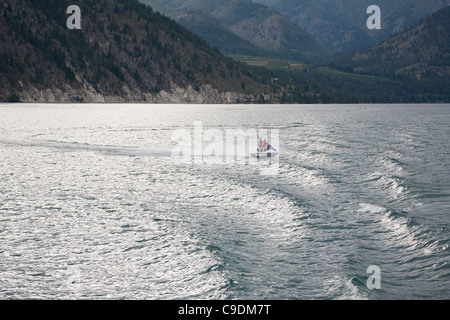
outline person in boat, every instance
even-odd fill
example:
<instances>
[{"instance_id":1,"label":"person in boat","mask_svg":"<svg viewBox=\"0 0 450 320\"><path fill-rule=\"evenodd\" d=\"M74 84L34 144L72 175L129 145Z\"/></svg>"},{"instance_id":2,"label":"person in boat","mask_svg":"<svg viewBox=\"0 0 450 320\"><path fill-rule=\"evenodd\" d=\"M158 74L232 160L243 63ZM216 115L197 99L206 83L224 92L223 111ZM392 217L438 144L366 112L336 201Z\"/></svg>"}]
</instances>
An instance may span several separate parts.
<instances>
[{"instance_id":1,"label":"person in boat","mask_svg":"<svg viewBox=\"0 0 450 320\"><path fill-rule=\"evenodd\" d=\"M262 138L259 138L258 143L258 147L257 151L260 152L262 152L263 144Z\"/></svg>"},{"instance_id":2,"label":"person in boat","mask_svg":"<svg viewBox=\"0 0 450 320\"><path fill-rule=\"evenodd\" d=\"M264 139L262 147L264 148L262 148L262 152L268 151L267 150L267 146L268 144L266 139Z\"/></svg>"}]
</instances>

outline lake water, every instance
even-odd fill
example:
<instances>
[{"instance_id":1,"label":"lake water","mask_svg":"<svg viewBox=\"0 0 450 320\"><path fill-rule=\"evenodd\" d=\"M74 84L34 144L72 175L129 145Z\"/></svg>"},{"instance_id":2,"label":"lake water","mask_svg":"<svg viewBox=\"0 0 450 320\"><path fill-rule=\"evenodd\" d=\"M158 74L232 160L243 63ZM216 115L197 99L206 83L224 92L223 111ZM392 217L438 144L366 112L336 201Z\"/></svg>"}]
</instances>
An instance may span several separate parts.
<instances>
[{"instance_id":1,"label":"lake water","mask_svg":"<svg viewBox=\"0 0 450 320\"><path fill-rule=\"evenodd\" d=\"M0 299L450 299L450 105L228 105L2 104L0 113ZM253 159L246 154L226 160L221 153L175 159L173 149L182 144L174 137L181 132L191 135L193 148L199 127L205 133L226 134L227 130L254 130L261 137L266 131L280 156L269 159Z\"/></svg>"}]
</instances>

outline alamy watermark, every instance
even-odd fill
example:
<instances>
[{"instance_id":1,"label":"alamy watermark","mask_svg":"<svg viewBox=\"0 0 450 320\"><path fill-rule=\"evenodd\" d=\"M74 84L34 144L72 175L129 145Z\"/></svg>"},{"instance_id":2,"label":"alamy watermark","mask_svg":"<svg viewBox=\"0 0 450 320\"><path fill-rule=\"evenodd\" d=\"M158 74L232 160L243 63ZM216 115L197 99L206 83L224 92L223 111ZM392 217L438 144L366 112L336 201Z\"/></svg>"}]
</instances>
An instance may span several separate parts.
<instances>
[{"instance_id":1,"label":"alamy watermark","mask_svg":"<svg viewBox=\"0 0 450 320\"><path fill-rule=\"evenodd\" d=\"M79 6L75 5L70 5L65 12L68 14L70 14L70 16L67 20L66 24L68 29L72 30L77 29L81 29L81 10ZM381 29L381 10L379 6L375 5L371 5L367 8L366 13L371 15L367 20L366 24L368 29L372 30L377 29Z\"/></svg>"},{"instance_id":2,"label":"alamy watermark","mask_svg":"<svg viewBox=\"0 0 450 320\"><path fill-rule=\"evenodd\" d=\"M372 30L375 29L381 29L381 10L379 6L375 5L370 5L367 9L366 13L371 15L367 20L366 24L368 29Z\"/></svg>"},{"instance_id":3,"label":"alamy watermark","mask_svg":"<svg viewBox=\"0 0 450 320\"><path fill-rule=\"evenodd\" d=\"M81 9L76 5L72 5L67 8L66 13L70 15L66 22L67 28L71 30L76 29L81 29Z\"/></svg>"},{"instance_id":4,"label":"alamy watermark","mask_svg":"<svg viewBox=\"0 0 450 320\"><path fill-rule=\"evenodd\" d=\"M367 268L367 274L371 274L367 280L366 284L368 289L371 290L377 289L381 289L381 271L380 267L375 265L372 265Z\"/></svg>"},{"instance_id":5,"label":"alamy watermark","mask_svg":"<svg viewBox=\"0 0 450 320\"><path fill-rule=\"evenodd\" d=\"M210 128L205 130L202 121L194 122L194 130L182 129L175 130L172 135L171 140L177 145L172 149L171 156L174 161L181 164L205 164L220 165L233 164L252 165L260 169L261 175L278 175L279 165L280 142L278 129L242 129L230 128L226 129Z\"/></svg>"}]
</instances>

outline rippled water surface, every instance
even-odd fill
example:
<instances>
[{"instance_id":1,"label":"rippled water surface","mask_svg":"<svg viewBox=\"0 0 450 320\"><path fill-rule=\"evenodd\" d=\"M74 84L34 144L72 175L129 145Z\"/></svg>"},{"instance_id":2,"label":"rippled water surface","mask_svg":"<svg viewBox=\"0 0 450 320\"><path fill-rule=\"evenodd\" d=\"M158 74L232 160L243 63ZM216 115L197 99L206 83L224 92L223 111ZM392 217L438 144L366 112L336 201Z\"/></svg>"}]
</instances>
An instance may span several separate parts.
<instances>
[{"instance_id":1,"label":"rippled water surface","mask_svg":"<svg viewBox=\"0 0 450 320\"><path fill-rule=\"evenodd\" d=\"M378 299L450 299L450 105L311 105L307 106L237 105L20 105L0 105L0 299ZM249 129L279 131L279 158L276 175L261 175L260 165L242 161L209 163L204 161L176 162L170 153L177 144L172 137L177 130L193 131L200 121L204 130ZM372 280L368 266L378 266L380 288L370 290L366 284Z\"/></svg>"}]
</instances>

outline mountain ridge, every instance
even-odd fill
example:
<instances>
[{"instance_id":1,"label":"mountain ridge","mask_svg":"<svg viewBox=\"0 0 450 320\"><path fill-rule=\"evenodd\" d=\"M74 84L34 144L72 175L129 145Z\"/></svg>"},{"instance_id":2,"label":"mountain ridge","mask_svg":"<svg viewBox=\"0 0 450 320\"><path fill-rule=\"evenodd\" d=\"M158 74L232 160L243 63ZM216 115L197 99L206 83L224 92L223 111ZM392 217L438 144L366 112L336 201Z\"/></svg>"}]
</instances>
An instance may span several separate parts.
<instances>
[{"instance_id":1,"label":"mountain ridge","mask_svg":"<svg viewBox=\"0 0 450 320\"><path fill-rule=\"evenodd\" d=\"M303 61L316 61L329 56L329 52L316 40L304 30L272 8L246 0L170 0L166 1L158 0L139 0L142 2L160 10L162 14L166 14L192 31L211 42L211 38L215 37L217 42L222 37L218 31L212 36L208 36L208 27L204 25L199 27L194 21L188 21L178 18L181 16L185 17L193 12L201 12L206 16L212 17L208 23L211 27L219 23L225 29L251 44L251 50L257 49L261 55L269 55ZM230 42L222 41L215 44L225 53L248 54L242 50L229 50Z\"/></svg>"},{"instance_id":2,"label":"mountain ridge","mask_svg":"<svg viewBox=\"0 0 450 320\"><path fill-rule=\"evenodd\" d=\"M450 0L431 0L427 1L417 0L379 0L375 3L370 0L254 0L258 2L269 4L276 10L285 15L316 38L332 52L346 52L373 45L387 38L394 33L398 32L416 23L421 19L438 10L450 5ZM381 30L367 30L366 23L369 16L366 12L367 8L374 3L381 8Z\"/></svg>"},{"instance_id":3,"label":"mountain ridge","mask_svg":"<svg viewBox=\"0 0 450 320\"><path fill-rule=\"evenodd\" d=\"M86 102L126 102L225 103L277 99L269 79L252 74L247 67L223 56L204 41L176 23L134 0L78 0L82 15L82 30L68 30L66 26L66 10L71 1L49 0L45 2L26 0L0 4L0 100L32 102L39 101L58 102L71 101Z\"/></svg>"},{"instance_id":4,"label":"mountain ridge","mask_svg":"<svg viewBox=\"0 0 450 320\"><path fill-rule=\"evenodd\" d=\"M135 102L158 103L244 103L249 102L268 103L365 103L450 102L450 87L446 69L435 68L441 65L448 67L449 35L439 36L443 29L435 28L424 34L426 42L418 42L415 46L435 48L429 42L435 38L442 48L442 53L433 53L430 72L417 72L419 65L414 72L388 73L384 76L377 70L357 70L351 59L342 55L334 61L335 66L320 66L270 58L273 68L253 67L226 57L203 40L174 21L133 0L78 0L82 15L82 30L69 30L66 25L67 16L66 9L72 3L67 0L50 0L46 1L19 0L0 4L0 102ZM450 21L449 16L445 15L436 20L441 24ZM423 32L416 30L411 35L417 37ZM382 65L384 61L379 59L372 61ZM373 55L374 60L384 47Z\"/></svg>"},{"instance_id":5,"label":"mountain ridge","mask_svg":"<svg viewBox=\"0 0 450 320\"><path fill-rule=\"evenodd\" d=\"M450 76L450 6L436 12L414 25L392 36L380 43L371 47L362 49L336 57L334 61L337 65L345 68L353 72L382 75L407 75L416 77L431 76L434 74L446 76Z\"/></svg>"}]
</instances>

